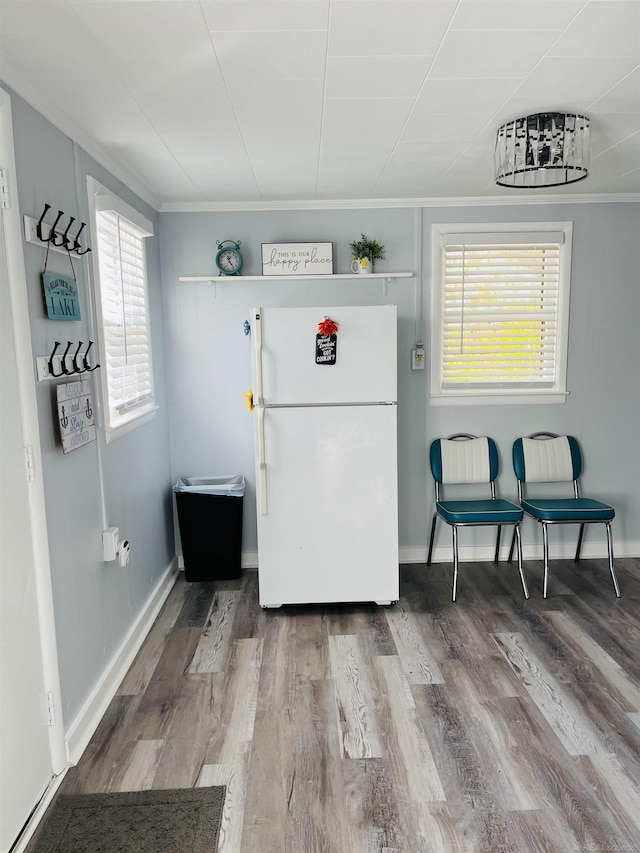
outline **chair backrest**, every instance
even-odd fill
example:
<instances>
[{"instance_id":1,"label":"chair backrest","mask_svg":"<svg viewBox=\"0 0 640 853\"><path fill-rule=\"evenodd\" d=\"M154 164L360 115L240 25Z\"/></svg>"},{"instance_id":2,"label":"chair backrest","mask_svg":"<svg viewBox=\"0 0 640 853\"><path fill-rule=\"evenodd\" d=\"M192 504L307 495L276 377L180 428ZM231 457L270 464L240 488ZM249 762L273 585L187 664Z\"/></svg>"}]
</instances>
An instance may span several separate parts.
<instances>
[{"instance_id":1,"label":"chair backrest","mask_svg":"<svg viewBox=\"0 0 640 853\"><path fill-rule=\"evenodd\" d=\"M567 435L560 436L550 433L535 433L531 436L519 438L513 443L513 466L518 481L522 483L543 482L577 482L582 472L582 458L579 444L573 436Z\"/></svg>"},{"instance_id":2,"label":"chair backrest","mask_svg":"<svg viewBox=\"0 0 640 853\"><path fill-rule=\"evenodd\" d=\"M468 434L456 434L447 438L433 440L430 449L430 467L436 484L454 484L493 483L497 477L499 467L497 447L493 439L486 437L478 437Z\"/></svg>"}]
</instances>

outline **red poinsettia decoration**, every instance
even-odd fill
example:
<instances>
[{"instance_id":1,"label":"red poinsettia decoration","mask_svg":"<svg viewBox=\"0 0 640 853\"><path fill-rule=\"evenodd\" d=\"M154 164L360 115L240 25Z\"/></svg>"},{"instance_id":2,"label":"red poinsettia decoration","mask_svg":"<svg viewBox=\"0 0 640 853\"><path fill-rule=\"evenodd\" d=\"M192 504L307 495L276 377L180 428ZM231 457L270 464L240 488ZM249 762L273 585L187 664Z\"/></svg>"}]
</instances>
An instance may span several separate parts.
<instances>
[{"instance_id":1,"label":"red poinsettia decoration","mask_svg":"<svg viewBox=\"0 0 640 853\"><path fill-rule=\"evenodd\" d=\"M333 320L326 316L318 325L318 330L321 335L326 336L335 335L338 331L338 324Z\"/></svg>"}]
</instances>

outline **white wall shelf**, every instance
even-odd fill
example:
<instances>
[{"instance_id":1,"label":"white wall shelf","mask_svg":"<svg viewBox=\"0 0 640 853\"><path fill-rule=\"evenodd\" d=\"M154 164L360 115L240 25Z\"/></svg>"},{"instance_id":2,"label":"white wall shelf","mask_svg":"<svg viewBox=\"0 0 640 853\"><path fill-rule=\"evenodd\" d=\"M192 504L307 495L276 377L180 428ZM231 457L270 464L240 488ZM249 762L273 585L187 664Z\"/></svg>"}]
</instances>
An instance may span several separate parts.
<instances>
[{"instance_id":1,"label":"white wall shelf","mask_svg":"<svg viewBox=\"0 0 640 853\"><path fill-rule=\"evenodd\" d=\"M276 281L280 282L288 280L296 281L307 280L356 279L362 280L367 279L388 279L409 278L414 276L414 272L385 272L381 273L373 273L364 275L351 273L319 275L279 276L264 276L260 275L254 276L179 276L179 282L202 282L207 283L249 281Z\"/></svg>"}]
</instances>

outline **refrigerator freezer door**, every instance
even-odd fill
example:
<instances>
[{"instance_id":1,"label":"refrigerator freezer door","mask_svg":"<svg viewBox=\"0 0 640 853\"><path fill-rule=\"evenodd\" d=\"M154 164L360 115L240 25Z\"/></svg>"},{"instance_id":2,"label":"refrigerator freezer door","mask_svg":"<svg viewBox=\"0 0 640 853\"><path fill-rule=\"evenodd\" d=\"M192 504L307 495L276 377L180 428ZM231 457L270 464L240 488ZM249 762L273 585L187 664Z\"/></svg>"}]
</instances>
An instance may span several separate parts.
<instances>
[{"instance_id":1,"label":"refrigerator freezer door","mask_svg":"<svg viewBox=\"0 0 640 853\"><path fill-rule=\"evenodd\" d=\"M261 358L254 361L262 375L262 386L254 375L254 391L261 387L265 405L289 405L397 401L397 314L395 305L380 306L297 308L257 308L253 310L252 330L256 328L256 314L260 315L261 334L252 334L253 347L261 346ZM316 337L319 325L326 315L339 324L335 364L316 364Z\"/></svg>"},{"instance_id":2,"label":"refrigerator freezer door","mask_svg":"<svg viewBox=\"0 0 640 853\"><path fill-rule=\"evenodd\" d=\"M274 607L282 604L366 601L386 602L399 600L397 492L396 405L278 409L266 409L264 416L266 459L267 515L258 514L259 592L261 606Z\"/></svg>"}]
</instances>

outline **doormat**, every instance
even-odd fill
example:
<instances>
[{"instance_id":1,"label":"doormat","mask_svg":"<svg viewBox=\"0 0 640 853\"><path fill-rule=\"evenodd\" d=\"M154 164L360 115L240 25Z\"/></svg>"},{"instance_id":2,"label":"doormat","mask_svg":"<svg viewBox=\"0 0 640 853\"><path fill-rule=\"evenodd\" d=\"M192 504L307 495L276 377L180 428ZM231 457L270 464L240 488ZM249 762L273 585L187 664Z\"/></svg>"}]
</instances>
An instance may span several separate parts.
<instances>
[{"instance_id":1,"label":"doormat","mask_svg":"<svg viewBox=\"0 0 640 853\"><path fill-rule=\"evenodd\" d=\"M52 804L35 839L35 846L28 848L33 853L216 853L225 791L224 786L202 788L77 795L61 795Z\"/></svg>"}]
</instances>

